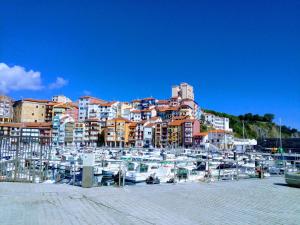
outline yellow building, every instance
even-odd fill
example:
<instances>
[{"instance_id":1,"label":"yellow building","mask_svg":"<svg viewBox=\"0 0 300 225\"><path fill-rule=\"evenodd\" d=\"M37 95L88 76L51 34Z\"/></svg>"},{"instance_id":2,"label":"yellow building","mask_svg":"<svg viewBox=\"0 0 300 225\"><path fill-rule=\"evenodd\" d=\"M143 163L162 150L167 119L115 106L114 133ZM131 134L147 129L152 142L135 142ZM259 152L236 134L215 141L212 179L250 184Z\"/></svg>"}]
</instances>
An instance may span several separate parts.
<instances>
[{"instance_id":1,"label":"yellow building","mask_svg":"<svg viewBox=\"0 0 300 225\"><path fill-rule=\"evenodd\" d=\"M181 146L182 144L182 126L181 126L184 121L185 120L176 120L169 122L168 127L168 139L169 145L176 147Z\"/></svg>"},{"instance_id":2,"label":"yellow building","mask_svg":"<svg viewBox=\"0 0 300 225\"><path fill-rule=\"evenodd\" d=\"M124 118L120 117L110 120L108 120L106 124L105 137L106 146L117 147L121 147L128 146L129 136L129 124L132 123L128 120Z\"/></svg>"},{"instance_id":3,"label":"yellow building","mask_svg":"<svg viewBox=\"0 0 300 225\"><path fill-rule=\"evenodd\" d=\"M15 102L14 105L14 116L13 121L16 122L37 122L42 123L40 122L45 122L46 114L46 106L49 101L45 100L23 99L25 100L20 100Z\"/></svg>"}]
</instances>

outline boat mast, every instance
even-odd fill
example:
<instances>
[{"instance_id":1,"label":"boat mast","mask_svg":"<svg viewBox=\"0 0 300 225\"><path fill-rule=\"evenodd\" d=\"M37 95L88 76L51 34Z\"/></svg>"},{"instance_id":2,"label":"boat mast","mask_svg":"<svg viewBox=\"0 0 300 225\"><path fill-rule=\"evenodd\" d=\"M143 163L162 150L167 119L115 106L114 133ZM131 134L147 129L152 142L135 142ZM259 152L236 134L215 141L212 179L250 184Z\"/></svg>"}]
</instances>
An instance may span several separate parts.
<instances>
[{"instance_id":1,"label":"boat mast","mask_svg":"<svg viewBox=\"0 0 300 225\"><path fill-rule=\"evenodd\" d=\"M279 119L280 125L279 129L280 128L279 132L280 131L279 135L280 141L280 147L282 150L282 140L281 127L282 126L281 123L281 118Z\"/></svg>"},{"instance_id":2,"label":"boat mast","mask_svg":"<svg viewBox=\"0 0 300 225\"><path fill-rule=\"evenodd\" d=\"M244 124L244 120L242 121L243 129L243 141L242 150L244 154L244 150L245 138L245 133Z\"/></svg>"}]
</instances>

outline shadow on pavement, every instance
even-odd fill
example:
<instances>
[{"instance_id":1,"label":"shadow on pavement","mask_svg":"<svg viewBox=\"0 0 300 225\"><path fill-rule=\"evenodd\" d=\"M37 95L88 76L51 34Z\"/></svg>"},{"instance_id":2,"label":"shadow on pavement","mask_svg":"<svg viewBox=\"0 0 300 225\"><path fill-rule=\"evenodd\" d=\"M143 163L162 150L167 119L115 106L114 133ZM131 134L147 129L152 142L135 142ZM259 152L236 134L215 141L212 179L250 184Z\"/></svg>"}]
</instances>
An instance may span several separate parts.
<instances>
[{"instance_id":1,"label":"shadow on pavement","mask_svg":"<svg viewBox=\"0 0 300 225\"><path fill-rule=\"evenodd\" d=\"M290 186L285 183L274 183L274 185L281 186L285 186L286 187L300 189L297 187Z\"/></svg>"}]
</instances>

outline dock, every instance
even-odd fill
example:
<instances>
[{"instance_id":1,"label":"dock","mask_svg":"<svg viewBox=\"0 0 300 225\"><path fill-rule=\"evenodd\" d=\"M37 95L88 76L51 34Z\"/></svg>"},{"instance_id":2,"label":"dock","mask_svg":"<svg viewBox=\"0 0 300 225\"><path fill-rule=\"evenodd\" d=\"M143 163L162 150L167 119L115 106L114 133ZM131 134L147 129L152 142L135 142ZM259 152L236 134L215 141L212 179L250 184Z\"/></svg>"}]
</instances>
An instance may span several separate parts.
<instances>
[{"instance_id":1,"label":"dock","mask_svg":"<svg viewBox=\"0 0 300 225\"><path fill-rule=\"evenodd\" d=\"M208 183L193 183L127 186L123 188L101 187L86 189L65 184L56 185L40 183L41 184L4 182L0 184L0 215L1 225L13 225L24 224L37 225L58 224L62 225L69 224L120 224L124 225L131 224L218 224L283 224L288 225L299 224L300 218L300 189L285 186L284 177L272 177L267 179L249 179L237 181L227 181Z\"/></svg>"}]
</instances>

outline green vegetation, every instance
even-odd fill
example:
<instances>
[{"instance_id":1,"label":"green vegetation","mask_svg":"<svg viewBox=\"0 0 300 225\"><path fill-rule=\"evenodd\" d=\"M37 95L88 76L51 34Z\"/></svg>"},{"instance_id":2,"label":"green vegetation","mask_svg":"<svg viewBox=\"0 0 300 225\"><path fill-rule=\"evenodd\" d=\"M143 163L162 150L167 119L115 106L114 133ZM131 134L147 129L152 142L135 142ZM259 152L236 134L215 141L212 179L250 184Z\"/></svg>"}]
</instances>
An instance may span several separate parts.
<instances>
[{"instance_id":1,"label":"green vegetation","mask_svg":"<svg viewBox=\"0 0 300 225\"><path fill-rule=\"evenodd\" d=\"M236 137L243 137L243 122L244 120L245 134L245 138L254 138L256 139L265 137L266 138L277 138L279 135L279 126L273 122L274 118L275 118L274 114L267 113L261 116L261 115L249 113L242 115L237 116L225 113L213 111L214 110L204 110L205 112L213 114L217 116L230 118L230 128L232 128ZM296 137L300 137L300 133L297 129L288 127L283 125L281 128L282 136L283 138Z\"/></svg>"}]
</instances>

